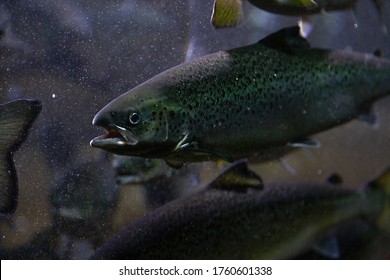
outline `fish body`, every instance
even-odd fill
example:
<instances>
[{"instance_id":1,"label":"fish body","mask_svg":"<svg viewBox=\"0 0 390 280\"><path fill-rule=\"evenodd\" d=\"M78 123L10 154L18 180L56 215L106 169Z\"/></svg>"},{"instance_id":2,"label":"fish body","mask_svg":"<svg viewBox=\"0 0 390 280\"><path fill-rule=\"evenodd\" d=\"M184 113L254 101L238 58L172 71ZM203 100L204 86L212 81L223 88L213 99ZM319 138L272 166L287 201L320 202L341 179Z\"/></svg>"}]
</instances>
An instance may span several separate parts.
<instances>
[{"instance_id":1,"label":"fish body","mask_svg":"<svg viewBox=\"0 0 390 280\"><path fill-rule=\"evenodd\" d=\"M18 198L18 189L17 176L13 160L13 155L23 142L27 136L29 130L41 110L41 103L37 100L16 100L0 105L0 214L11 214L16 210Z\"/></svg>"},{"instance_id":2,"label":"fish body","mask_svg":"<svg viewBox=\"0 0 390 280\"><path fill-rule=\"evenodd\" d=\"M248 2L261 9L272 13L293 16L301 16L321 13L324 11L329 11L350 9L354 7L357 1L358 0L248 0ZM244 19L247 1L245 0L215 0L214 2L211 20L212 25L216 28L233 27L239 25ZM373 0L377 2L381 0Z\"/></svg>"},{"instance_id":3,"label":"fish body","mask_svg":"<svg viewBox=\"0 0 390 280\"><path fill-rule=\"evenodd\" d=\"M350 120L365 112L372 102L390 92L390 60L362 53L311 48L306 40L300 36L298 27L284 29L270 35L256 44L232 50L218 52L167 70L115 99L100 111L93 120L93 124L105 128L109 134L92 139L91 145L117 154L124 155L164 159L171 163L190 162L223 159L229 161L285 148L300 146L290 143L301 141L311 135L328 129Z\"/></svg>"},{"instance_id":4,"label":"fish body","mask_svg":"<svg viewBox=\"0 0 390 280\"><path fill-rule=\"evenodd\" d=\"M238 174L242 173L246 179L249 172L243 164L234 166L214 181L204 190L190 196L176 200L154 210L123 229L114 237L97 250L93 258L98 259L283 259L293 257L308 250L328 234L331 229L347 221L362 217L374 223L389 233L389 210L390 201L388 181L385 186L376 184L368 187L361 192L335 185L285 184L266 185L263 190L253 188L256 175L252 175L250 180L236 181L230 187L226 176L237 178Z\"/></svg>"},{"instance_id":5,"label":"fish body","mask_svg":"<svg viewBox=\"0 0 390 280\"><path fill-rule=\"evenodd\" d=\"M319 13L323 11L329 11L350 9L354 7L357 1L358 0L248 0L250 3L259 8L273 13L285 15L292 15L297 16L302 15Z\"/></svg>"}]
</instances>

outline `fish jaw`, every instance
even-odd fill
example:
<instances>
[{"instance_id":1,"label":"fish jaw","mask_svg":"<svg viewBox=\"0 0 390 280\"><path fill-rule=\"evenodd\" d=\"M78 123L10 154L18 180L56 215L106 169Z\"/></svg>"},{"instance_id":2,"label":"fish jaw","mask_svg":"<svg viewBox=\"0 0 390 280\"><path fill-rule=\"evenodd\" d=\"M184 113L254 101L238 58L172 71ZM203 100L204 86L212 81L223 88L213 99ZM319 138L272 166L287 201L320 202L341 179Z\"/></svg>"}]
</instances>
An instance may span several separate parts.
<instances>
[{"instance_id":1,"label":"fish jaw","mask_svg":"<svg viewBox=\"0 0 390 280\"><path fill-rule=\"evenodd\" d=\"M125 147L128 149L137 145L138 141L134 133L130 130L126 128L116 125L112 127L104 127L107 133L99 136L91 140L90 145L93 147L99 148L117 153L114 151Z\"/></svg>"},{"instance_id":2,"label":"fish jaw","mask_svg":"<svg viewBox=\"0 0 390 280\"><path fill-rule=\"evenodd\" d=\"M103 110L97 113L92 122L93 125L101 127L105 129L107 133L99 136L91 140L90 145L93 147L100 148L106 150L111 151L115 153L115 150L121 149L125 146L135 146L138 142L138 140L134 133L129 128L121 126L115 124L114 115L111 113L103 109Z\"/></svg>"},{"instance_id":3,"label":"fish jaw","mask_svg":"<svg viewBox=\"0 0 390 280\"><path fill-rule=\"evenodd\" d=\"M114 129L105 129L107 130L107 134L98 136L91 140L90 144L92 147L103 148L108 145L116 145L121 146L126 145L125 141L121 134Z\"/></svg>"},{"instance_id":4,"label":"fish jaw","mask_svg":"<svg viewBox=\"0 0 390 280\"><path fill-rule=\"evenodd\" d=\"M165 143L160 143L160 145L156 145L156 143L140 139L131 128L115 124L111 114L107 114L101 111L94 117L92 124L104 128L107 133L99 136L91 140L90 143L91 147L99 148L118 155L128 156L151 157L158 158L161 149L164 151L168 151L172 150L172 145L168 145Z\"/></svg>"}]
</instances>

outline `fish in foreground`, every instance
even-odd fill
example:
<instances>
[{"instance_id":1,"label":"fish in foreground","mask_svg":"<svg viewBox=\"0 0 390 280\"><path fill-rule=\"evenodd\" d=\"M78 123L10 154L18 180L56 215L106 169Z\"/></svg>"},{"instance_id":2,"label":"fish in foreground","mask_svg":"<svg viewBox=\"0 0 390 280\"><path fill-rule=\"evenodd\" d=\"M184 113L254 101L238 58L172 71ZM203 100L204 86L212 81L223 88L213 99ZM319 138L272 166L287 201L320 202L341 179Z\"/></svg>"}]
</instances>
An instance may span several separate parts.
<instances>
[{"instance_id":1,"label":"fish in foreground","mask_svg":"<svg viewBox=\"0 0 390 280\"><path fill-rule=\"evenodd\" d=\"M267 185L261 190L262 183L260 178L249 170L245 163L240 163L227 170L204 190L190 196L173 201L149 213L123 229L96 251L92 258L99 259L281 259L292 258L310 249L329 234L330 230L343 223L358 218L364 218L385 231L390 232L390 171L368 186L361 192L335 185L325 184L321 185L309 184L283 184ZM228 178L235 178L233 182Z\"/></svg>"},{"instance_id":2,"label":"fish in foreground","mask_svg":"<svg viewBox=\"0 0 390 280\"><path fill-rule=\"evenodd\" d=\"M116 154L163 159L173 166L179 166L184 162L191 162L221 159L231 162L237 159L258 155L267 154L271 151L313 145L306 137L339 125L367 112L372 102L390 92L390 60L365 53L311 48L308 42L300 36L298 26L281 30L268 36L256 44L227 51L221 51L181 65L165 71L115 99L101 110L93 119L93 124L105 128L108 133L92 140L91 145Z\"/></svg>"},{"instance_id":3,"label":"fish in foreground","mask_svg":"<svg viewBox=\"0 0 390 280\"><path fill-rule=\"evenodd\" d=\"M20 146L25 139L32 124L37 117L41 109L41 103L37 100L18 100L0 105L0 154L1 158L0 169L0 214L11 214L16 210L18 198L18 193L17 176L12 157L14 153Z\"/></svg>"},{"instance_id":4,"label":"fish in foreground","mask_svg":"<svg viewBox=\"0 0 390 280\"><path fill-rule=\"evenodd\" d=\"M342 10L354 8L357 0L248 0L250 3L259 8L266 11L277 14L295 16L307 15L320 13L324 11ZM243 20L245 12L245 7L247 0L214 0L213 12L211 18L212 25L217 28L232 27L239 25Z\"/></svg>"}]
</instances>

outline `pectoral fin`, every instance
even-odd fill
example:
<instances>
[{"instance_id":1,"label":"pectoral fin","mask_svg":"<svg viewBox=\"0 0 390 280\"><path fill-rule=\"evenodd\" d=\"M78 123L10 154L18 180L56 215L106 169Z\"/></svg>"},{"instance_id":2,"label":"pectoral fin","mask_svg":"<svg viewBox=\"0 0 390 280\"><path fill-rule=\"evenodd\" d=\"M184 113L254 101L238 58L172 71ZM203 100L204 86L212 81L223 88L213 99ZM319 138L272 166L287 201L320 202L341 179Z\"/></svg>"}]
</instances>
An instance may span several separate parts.
<instances>
[{"instance_id":1,"label":"pectoral fin","mask_svg":"<svg viewBox=\"0 0 390 280\"><path fill-rule=\"evenodd\" d=\"M235 165L234 165L228 169L219 176L211 183L207 187L222 190L231 190L241 192L245 192L249 188L253 188L259 190L263 188L263 182L261 178L256 174L250 170L249 170L246 162L241 162Z\"/></svg>"},{"instance_id":2,"label":"pectoral fin","mask_svg":"<svg viewBox=\"0 0 390 280\"><path fill-rule=\"evenodd\" d=\"M326 257L330 259L339 259L340 257L340 250L339 246L338 241L335 235L332 234L331 236L327 236L327 237L323 239L315 245L313 246L313 250L319 254Z\"/></svg>"},{"instance_id":3,"label":"pectoral fin","mask_svg":"<svg viewBox=\"0 0 390 280\"><path fill-rule=\"evenodd\" d=\"M321 146L320 142L308 139L304 139L306 140L295 141L293 142L289 142L287 145L292 148L320 148Z\"/></svg>"},{"instance_id":4,"label":"pectoral fin","mask_svg":"<svg viewBox=\"0 0 390 280\"><path fill-rule=\"evenodd\" d=\"M193 157L201 158L199 157L209 158L209 160L220 159L224 160L231 163L235 161L234 160L233 158L227 155L218 152L212 151L207 150L200 147L199 146L197 142L188 140L190 139L189 133L185 133L173 151L176 152L186 151L186 153L191 153Z\"/></svg>"},{"instance_id":5,"label":"pectoral fin","mask_svg":"<svg viewBox=\"0 0 390 280\"><path fill-rule=\"evenodd\" d=\"M211 18L211 22L214 27L219 28L234 27L238 25L242 22L244 14L244 4L242 0L214 0L213 12Z\"/></svg>"},{"instance_id":6,"label":"pectoral fin","mask_svg":"<svg viewBox=\"0 0 390 280\"><path fill-rule=\"evenodd\" d=\"M312 22L310 21L310 17L308 16L302 16L298 22L298 25L300 29L300 34L303 38L307 38L310 34L312 31L314 27Z\"/></svg>"}]
</instances>

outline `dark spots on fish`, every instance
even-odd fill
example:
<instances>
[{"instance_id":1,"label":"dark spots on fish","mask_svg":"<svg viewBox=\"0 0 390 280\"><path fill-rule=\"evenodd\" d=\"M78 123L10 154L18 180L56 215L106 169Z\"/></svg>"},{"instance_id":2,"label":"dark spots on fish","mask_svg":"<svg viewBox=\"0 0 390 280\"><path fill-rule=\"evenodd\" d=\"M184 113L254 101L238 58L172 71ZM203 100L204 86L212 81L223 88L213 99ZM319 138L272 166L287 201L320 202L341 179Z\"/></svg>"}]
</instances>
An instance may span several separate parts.
<instances>
[{"instance_id":1,"label":"dark spots on fish","mask_svg":"<svg viewBox=\"0 0 390 280\"><path fill-rule=\"evenodd\" d=\"M162 123L161 123L163 119L163 113L164 115L163 111L160 111L158 115L158 118L160 122L160 126Z\"/></svg>"},{"instance_id":2,"label":"dark spots on fish","mask_svg":"<svg viewBox=\"0 0 390 280\"><path fill-rule=\"evenodd\" d=\"M152 111L149 117L150 121L154 122L155 121L156 121L157 112L156 111Z\"/></svg>"},{"instance_id":3,"label":"dark spots on fish","mask_svg":"<svg viewBox=\"0 0 390 280\"><path fill-rule=\"evenodd\" d=\"M185 68L186 73L179 73L174 77L178 82L168 90L179 93L175 97L175 110L164 108L165 116L158 115L157 122L164 126L164 116L168 119L169 133L173 132L182 133L187 130L197 130L199 134L210 135L215 128L232 128L232 132L243 126L242 122L246 122L245 127L249 128L256 127L261 123L269 127L273 126L280 119L287 119L291 120L288 126L278 126L285 130L296 131L310 122L310 116L319 112L328 115L320 104L330 104L329 111L335 111L339 107L345 106L346 99L337 88L345 88L345 84L351 83L353 78L359 70L349 65L345 67L340 66L340 62L336 60L332 63L316 53L313 54L313 59L302 60L301 55L275 53L274 51L256 46L257 50L250 50L250 55L237 51L228 52L232 59L228 68L222 68L224 72L216 74L216 69L212 67L206 68L196 65L192 65L193 69ZM318 92L318 88L322 89L319 95L314 96L312 92ZM338 95L343 96L339 99L334 99ZM274 59L276 54L279 59ZM159 104L160 108L165 105ZM334 116L338 119L343 117Z\"/></svg>"}]
</instances>

